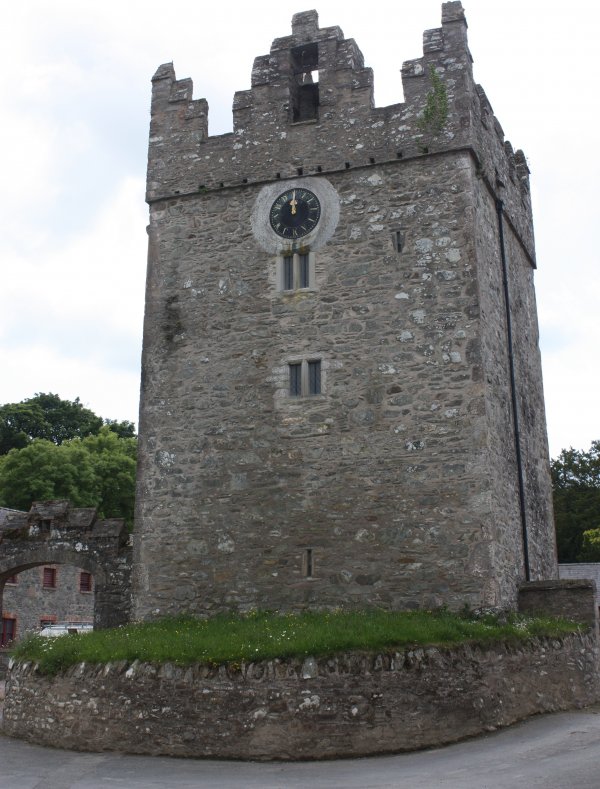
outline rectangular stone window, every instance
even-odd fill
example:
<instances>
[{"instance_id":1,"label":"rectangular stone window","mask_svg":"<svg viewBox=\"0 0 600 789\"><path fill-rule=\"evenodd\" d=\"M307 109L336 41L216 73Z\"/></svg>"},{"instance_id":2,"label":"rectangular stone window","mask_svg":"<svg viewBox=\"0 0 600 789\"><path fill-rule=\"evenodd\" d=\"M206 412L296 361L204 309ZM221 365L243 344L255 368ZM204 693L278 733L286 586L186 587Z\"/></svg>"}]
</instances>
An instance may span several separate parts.
<instances>
[{"instance_id":1,"label":"rectangular stone window","mask_svg":"<svg viewBox=\"0 0 600 789\"><path fill-rule=\"evenodd\" d=\"M316 395L321 393L321 360L310 360L308 363L308 393L311 395Z\"/></svg>"},{"instance_id":2,"label":"rectangular stone window","mask_svg":"<svg viewBox=\"0 0 600 789\"><path fill-rule=\"evenodd\" d=\"M289 392L291 397L298 397L302 395L302 363L289 363Z\"/></svg>"},{"instance_id":3,"label":"rectangular stone window","mask_svg":"<svg viewBox=\"0 0 600 789\"><path fill-rule=\"evenodd\" d=\"M296 362L297 361L288 363L289 371L289 393L291 397L302 397L320 395L322 391L321 359L310 359Z\"/></svg>"},{"instance_id":4,"label":"rectangular stone window","mask_svg":"<svg viewBox=\"0 0 600 789\"><path fill-rule=\"evenodd\" d=\"M312 253L308 252L302 253L286 253L281 256L278 263L278 290L285 292L290 291L305 290L314 288L315 284L314 257Z\"/></svg>"},{"instance_id":5,"label":"rectangular stone window","mask_svg":"<svg viewBox=\"0 0 600 789\"><path fill-rule=\"evenodd\" d=\"M79 579L79 591L82 593L87 593L92 592L92 573L81 571Z\"/></svg>"},{"instance_id":6,"label":"rectangular stone window","mask_svg":"<svg viewBox=\"0 0 600 789\"><path fill-rule=\"evenodd\" d=\"M294 290L294 262L293 255L287 255L283 257L283 290Z\"/></svg>"},{"instance_id":7,"label":"rectangular stone window","mask_svg":"<svg viewBox=\"0 0 600 789\"><path fill-rule=\"evenodd\" d=\"M309 287L309 254L303 254L298 256L299 281L299 285L300 289Z\"/></svg>"},{"instance_id":8,"label":"rectangular stone window","mask_svg":"<svg viewBox=\"0 0 600 789\"><path fill-rule=\"evenodd\" d=\"M43 567L42 585L44 589L52 589L56 588L56 577L57 573L55 568L47 567Z\"/></svg>"}]
</instances>

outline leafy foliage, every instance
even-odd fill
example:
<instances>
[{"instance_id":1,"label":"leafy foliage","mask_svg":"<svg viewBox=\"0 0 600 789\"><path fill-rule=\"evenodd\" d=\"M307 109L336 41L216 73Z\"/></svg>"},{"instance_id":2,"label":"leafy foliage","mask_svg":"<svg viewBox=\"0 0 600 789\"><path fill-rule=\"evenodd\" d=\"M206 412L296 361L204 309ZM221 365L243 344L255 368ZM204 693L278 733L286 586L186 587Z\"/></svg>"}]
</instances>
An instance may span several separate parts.
<instances>
[{"instance_id":1,"label":"leafy foliage","mask_svg":"<svg viewBox=\"0 0 600 789\"><path fill-rule=\"evenodd\" d=\"M0 458L0 505L16 509L28 510L34 500L67 499L76 507L97 507L101 517L123 517L130 525L133 521L135 487L137 438L121 438L107 426L103 426L97 435L65 441L58 445L46 439L36 439L22 449L13 449L6 455Z\"/></svg>"},{"instance_id":2,"label":"leafy foliage","mask_svg":"<svg viewBox=\"0 0 600 789\"><path fill-rule=\"evenodd\" d=\"M136 436L134 423L129 421L119 421L107 419L105 420L105 424L109 429L111 431L121 438L135 438Z\"/></svg>"},{"instance_id":3,"label":"leafy foliage","mask_svg":"<svg viewBox=\"0 0 600 789\"><path fill-rule=\"evenodd\" d=\"M104 423L113 432L122 438L135 438L135 425L128 421L104 420L89 409L85 408L78 398L73 401L61 399L58 395L50 393L37 393L34 397L26 399L19 403L10 403L0 406L0 455L4 455L12 449L22 449L36 439L45 439L57 445L69 440L98 434Z\"/></svg>"},{"instance_id":4,"label":"leafy foliage","mask_svg":"<svg viewBox=\"0 0 600 789\"><path fill-rule=\"evenodd\" d=\"M376 651L428 645L446 645L470 642L485 644L505 640L517 641L536 636L556 636L577 631L578 625L564 620L531 619L515 615L506 621L490 616L479 618L462 616L445 611L395 612L368 610L350 612L338 611L280 615L266 612L254 612L246 616L223 615L207 620L175 618L76 635L69 635L46 639L36 636L17 643L13 654L18 658L37 661L40 671L52 674L80 662L99 663L120 660L160 663L173 662L182 665L197 663L219 664L280 658L328 655L341 651L360 650Z\"/></svg>"},{"instance_id":5,"label":"leafy foliage","mask_svg":"<svg viewBox=\"0 0 600 789\"><path fill-rule=\"evenodd\" d=\"M600 528L594 529L583 531L582 549L579 555L580 561L585 562L600 562Z\"/></svg>"},{"instance_id":6,"label":"leafy foliage","mask_svg":"<svg viewBox=\"0 0 600 789\"><path fill-rule=\"evenodd\" d=\"M600 441L593 441L588 451L579 451L572 448L563 451L551 464L555 518L559 562L592 561L590 555L599 555L593 546L594 542L593 535L588 537L584 548L584 532L600 529Z\"/></svg>"},{"instance_id":7,"label":"leafy foliage","mask_svg":"<svg viewBox=\"0 0 600 789\"><path fill-rule=\"evenodd\" d=\"M69 439L90 435L98 432L102 426L103 420L81 404L78 397L74 401L62 400L57 394L47 393L40 393L19 403L11 403L0 406L0 454L5 454L13 448L23 448L36 439L45 439L58 445Z\"/></svg>"}]
</instances>

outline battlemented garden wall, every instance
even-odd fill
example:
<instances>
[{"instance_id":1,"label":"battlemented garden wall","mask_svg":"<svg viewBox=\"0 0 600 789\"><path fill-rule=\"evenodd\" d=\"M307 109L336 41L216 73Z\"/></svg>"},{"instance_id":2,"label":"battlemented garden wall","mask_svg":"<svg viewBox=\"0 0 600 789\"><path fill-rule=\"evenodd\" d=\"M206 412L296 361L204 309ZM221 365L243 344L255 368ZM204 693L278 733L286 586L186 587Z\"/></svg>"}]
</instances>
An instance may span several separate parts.
<instances>
[{"instance_id":1,"label":"battlemented garden wall","mask_svg":"<svg viewBox=\"0 0 600 789\"><path fill-rule=\"evenodd\" d=\"M122 662L99 666L79 665L56 677L42 676L31 663L13 664L9 673L3 733L40 744L79 750L115 750L142 754L270 760L319 759L404 751L448 743L514 723L537 713L583 707L600 699L595 634L593 630L560 638L533 639L517 645L503 644L488 647L462 646L450 649L424 648L374 655L350 653L331 658L286 659L215 667L200 665L186 668Z\"/></svg>"}]
</instances>

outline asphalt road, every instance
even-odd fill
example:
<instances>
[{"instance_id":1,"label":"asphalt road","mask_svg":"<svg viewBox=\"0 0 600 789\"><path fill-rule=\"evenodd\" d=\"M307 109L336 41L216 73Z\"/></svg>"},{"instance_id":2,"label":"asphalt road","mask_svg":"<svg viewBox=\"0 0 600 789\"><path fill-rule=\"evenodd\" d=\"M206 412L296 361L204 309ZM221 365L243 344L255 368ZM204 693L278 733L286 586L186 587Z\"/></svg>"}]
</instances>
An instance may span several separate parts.
<instances>
[{"instance_id":1,"label":"asphalt road","mask_svg":"<svg viewBox=\"0 0 600 789\"><path fill-rule=\"evenodd\" d=\"M172 759L163 757L146 757L107 753L87 754L43 748L0 736L0 789L231 789L390 789L564 789L600 789L600 704L585 710L537 717L499 732L448 747L416 753L351 760L293 763L251 763Z\"/></svg>"}]
</instances>

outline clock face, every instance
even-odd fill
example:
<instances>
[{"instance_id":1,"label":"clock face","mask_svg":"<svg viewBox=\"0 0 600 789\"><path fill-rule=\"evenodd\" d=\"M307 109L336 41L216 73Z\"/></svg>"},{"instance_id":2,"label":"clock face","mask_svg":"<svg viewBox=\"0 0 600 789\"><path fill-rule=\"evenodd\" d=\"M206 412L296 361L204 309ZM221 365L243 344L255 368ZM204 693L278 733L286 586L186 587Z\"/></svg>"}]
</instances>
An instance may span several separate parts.
<instances>
[{"instance_id":1,"label":"clock face","mask_svg":"<svg viewBox=\"0 0 600 789\"><path fill-rule=\"evenodd\" d=\"M270 212L270 224L275 233L286 239L297 239L305 236L313 230L319 221L321 211L321 207L318 199L314 193L304 188L292 188L283 193L273 202Z\"/></svg>"}]
</instances>

